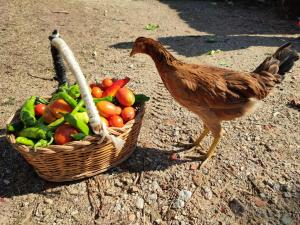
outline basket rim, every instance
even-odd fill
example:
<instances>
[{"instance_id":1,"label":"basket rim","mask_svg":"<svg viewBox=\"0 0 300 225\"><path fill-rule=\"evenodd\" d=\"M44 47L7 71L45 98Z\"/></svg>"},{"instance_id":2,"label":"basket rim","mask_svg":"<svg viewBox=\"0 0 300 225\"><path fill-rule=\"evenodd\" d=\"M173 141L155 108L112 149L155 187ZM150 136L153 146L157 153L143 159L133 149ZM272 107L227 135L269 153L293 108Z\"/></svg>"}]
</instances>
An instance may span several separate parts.
<instances>
[{"instance_id":1,"label":"basket rim","mask_svg":"<svg viewBox=\"0 0 300 225\"><path fill-rule=\"evenodd\" d=\"M70 151L74 150L74 146L76 146L80 148L79 146L85 146L93 144L98 138L99 140L99 135L95 134L90 135L86 136L83 140L77 141L72 141L67 143L63 145L60 145L52 144L46 147L37 147L35 151L34 150L32 146L27 146L22 144L16 143L16 138L15 134L11 133L9 133L6 128L6 138L11 145L15 145L22 149L25 152L31 152L35 154L42 153L40 152L50 153L54 153L53 149L58 150L60 149L66 151ZM139 106L139 108L138 113L134 119L127 122L122 128L114 127L107 127L108 131L112 134L116 136L121 137L131 130L134 125L141 122L143 118L144 113L145 113L146 104L144 103ZM20 109L20 108L14 112L9 118L6 123L6 125L10 124L17 114ZM102 143L104 147L112 142L108 140L104 140ZM42 98L46 98L48 97L44 97Z\"/></svg>"}]
</instances>

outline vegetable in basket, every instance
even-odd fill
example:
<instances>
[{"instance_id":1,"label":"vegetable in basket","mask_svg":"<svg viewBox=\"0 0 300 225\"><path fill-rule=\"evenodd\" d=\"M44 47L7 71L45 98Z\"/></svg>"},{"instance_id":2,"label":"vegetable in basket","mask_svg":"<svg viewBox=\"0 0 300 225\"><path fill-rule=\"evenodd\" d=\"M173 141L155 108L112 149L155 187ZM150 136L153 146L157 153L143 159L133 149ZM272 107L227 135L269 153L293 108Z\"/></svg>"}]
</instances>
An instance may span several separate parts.
<instances>
[{"instance_id":1,"label":"vegetable in basket","mask_svg":"<svg viewBox=\"0 0 300 225\"><path fill-rule=\"evenodd\" d=\"M22 107L20 114L20 118L23 123L25 127L29 127L34 126L36 122L35 113L34 107L35 107L36 96L31 96L30 98L26 100L26 101Z\"/></svg>"},{"instance_id":2,"label":"vegetable in basket","mask_svg":"<svg viewBox=\"0 0 300 225\"><path fill-rule=\"evenodd\" d=\"M130 80L130 78L126 77L126 78L115 81L114 83L103 92L102 97L110 96L115 97L120 88L121 88L127 84Z\"/></svg>"}]
</instances>

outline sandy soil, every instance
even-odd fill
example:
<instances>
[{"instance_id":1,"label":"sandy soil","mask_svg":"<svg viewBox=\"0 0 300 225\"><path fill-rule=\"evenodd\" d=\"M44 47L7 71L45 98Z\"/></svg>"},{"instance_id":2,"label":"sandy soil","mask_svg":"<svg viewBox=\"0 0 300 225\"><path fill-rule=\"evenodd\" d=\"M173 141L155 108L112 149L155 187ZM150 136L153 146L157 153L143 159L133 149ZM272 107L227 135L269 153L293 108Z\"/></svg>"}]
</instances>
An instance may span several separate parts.
<instances>
[{"instance_id":1,"label":"sandy soil","mask_svg":"<svg viewBox=\"0 0 300 225\"><path fill-rule=\"evenodd\" d=\"M262 104L254 114L246 118L223 124L226 134L218 148L218 155L202 170L193 169L199 164L196 153L190 153L191 160L169 161L170 152L178 150L177 143L190 141L197 136L203 126L197 117L175 103L164 87L153 63L148 56L128 57L133 40L141 35L158 39L177 57L187 62L209 64L244 71L251 71L268 55L275 51L277 47L288 41L294 43L296 49L300 50L299 30L292 21L284 20L276 9L259 6L250 6L203 1L103 0L42 1L28 0L0 0L0 53L1 57L0 72L0 224L172 224L176 225L199 224L278 224L295 225L300 223L300 177L299 172L300 120L299 111L288 106L291 99L300 96L300 63L296 64L286 78ZM106 77L122 77L126 75L132 78L131 88L151 96L136 151L131 158L118 167L93 178L78 182L55 184L42 180L18 153L9 146L5 138L5 123L30 95L46 95L55 90L57 84L53 79L53 70L49 46L48 36L54 28L58 28L64 38L71 47L89 81ZM148 31L143 28L150 23L160 24L156 31ZM208 56L208 51L218 49L222 52ZM88 190L94 198L88 199ZM203 145L208 148L209 138Z\"/></svg>"}]
</instances>

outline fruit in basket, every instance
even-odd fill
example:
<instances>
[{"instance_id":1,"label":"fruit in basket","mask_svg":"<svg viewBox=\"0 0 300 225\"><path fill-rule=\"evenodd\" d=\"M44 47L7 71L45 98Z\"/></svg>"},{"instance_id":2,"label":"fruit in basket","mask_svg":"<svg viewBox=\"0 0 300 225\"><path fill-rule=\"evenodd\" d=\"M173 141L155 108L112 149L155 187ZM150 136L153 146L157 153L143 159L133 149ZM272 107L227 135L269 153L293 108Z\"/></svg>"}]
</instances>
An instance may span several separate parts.
<instances>
[{"instance_id":1,"label":"fruit in basket","mask_svg":"<svg viewBox=\"0 0 300 225\"><path fill-rule=\"evenodd\" d=\"M94 98L101 98L102 96L103 91L102 91L100 87L95 86L95 87L92 88L91 93Z\"/></svg>"},{"instance_id":2,"label":"fruit in basket","mask_svg":"<svg viewBox=\"0 0 300 225\"><path fill-rule=\"evenodd\" d=\"M35 115L38 116L42 116L45 110L46 106L45 104L40 103L36 105L35 106Z\"/></svg>"},{"instance_id":3,"label":"fruit in basket","mask_svg":"<svg viewBox=\"0 0 300 225\"><path fill-rule=\"evenodd\" d=\"M57 118L59 118L63 117L63 113L64 114L72 112L72 108L65 100L61 99L58 99L52 102L48 105L49 109L53 115Z\"/></svg>"},{"instance_id":4,"label":"fruit in basket","mask_svg":"<svg viewBox=\"0 0 300 225\"><path fill-rule=\"evenodd\" d=\"M123 117L117 116L119 115L114 115L110 117L108 121L109 121L109 125L112 127L118 127L120 128L124 126L124 122L122 118Z\"/></svg>"},{"instance_id":5,"label":"fruit in basket","mask_svg":"<svg viewBox=\"0 0 300 225\"><path fill-rule=\"evenodd\" d=\"M51 112L49 107L47 106L44 111L43 115L42 116L45 122L49 124L53 122L57 119Z\"/></svg>"},{"instance_id":6,"label":"fruit in basket","mask_svg":"<svg viewBox=\"0 0 300 225\"><path fill-rule=\"evenodd\" d=\"M135 118L136 113L134 108L132 107L125 107L122 111L121 115L124 121L126 122Z\"/></svg>"},{"instance_id":7,"label":"fruit in basket","mask_svg":"<svg viewBox=\"0 0 300 225\"><path fill-rule=\"evenodd\" d=\"M114 115L116 115L116 107L113 103L106 101L101 101L96 104L96 105L99 112L101 116L108 118Z\"/></svg>"},{"instance_id":8,"label":"fruit in basket","mask_svg":"<svg viewBox=\"0 0 300 225\"><path fill-rule=\"evenodd\" d=\"M78 132L78 130L72 126L68 124L64 124L60 126L56 129L54 136L55 143L59 145L62 145L69 142L73 141L72 135L79 133Z\"/></svg>"},{"instance_id":9,"label":"fruit in basket","mask_svg":"<svg viewBox=\"0 0 300 225\"><path fill-rule=\"evenodd\" d=\"M124 87L120 89L119 90L116 95L116 97L119 103L124 106L132 106L134 104L135 100L135 96L131 90L125 87Z\"/></svg>"},{"instance_id":10,"label":"fruit in basket","mask_svg":"<svg viewBox=\"0 0 300 225\"><path fill-rule=\"evenodd\" d=\"M131 79L127 77L126 78L118 80L117 80L108 88L104 91L102 97L110 96L115 97L120 88L124 87L129 81Z\"/></svg>"},{"instance_id":11,"label":"fruit in basket","mask_svg":"<svg viewBox=\"0 0 300 225\"><path fill-rule=\"evenodd\" d=\"M113 84L113 80L110 78L105 78L102 82L102 86L105 90L106 89L112 86Z\"/></svg>"},{"instance_id":12,"label":"fruit in basket","mask_svg":"<svg viewBox=\"0 0 300 225\"><path fill-rule=\"evenodd\" d=\"M122 110L123 109L119 106L116 106L116 114L119 115L121 114Z\"/></svg>"}]
</instances>

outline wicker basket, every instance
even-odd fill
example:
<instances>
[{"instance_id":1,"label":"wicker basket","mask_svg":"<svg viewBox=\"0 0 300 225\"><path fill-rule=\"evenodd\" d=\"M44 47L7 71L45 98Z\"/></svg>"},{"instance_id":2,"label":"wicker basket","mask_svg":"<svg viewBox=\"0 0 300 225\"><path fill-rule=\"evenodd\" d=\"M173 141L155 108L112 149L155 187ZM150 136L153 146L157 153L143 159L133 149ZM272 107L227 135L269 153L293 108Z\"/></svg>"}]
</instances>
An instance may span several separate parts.
<instances>
[{"instance_id":1,"label":"wicker basket","mask_svg":"<svg viewBox=\"0 0 300 225\"><path fill-rule=\"evenodd\" d=\"M39 176L49 181L57 182L78 180L84 178L90 177L105 171L119 164L128 158L132 154L136 147L138 137L142 123L144 112L144 105L139 110L135 119L129 122L122 128L108 128L111 134L113 134L123 139L125 143L124 147L118 152L111 142L105 141L98 144L99 136L95 135L86 137L84 140L70 142L64 145L51 145L45 148L39 148L35 151L30 147L16 143L15 137L12 133L6 135L8 141L12 146L15 149L22 154L29 164L33 166ZM18 117L18 113L10 118L8 122L15 121Z\"/></svg>"},{"instance_id":2,"label":"wicker basket","mask_svg":"<svg viewBox=\"0 0 300 225\"><path fill-rule=\"evenodd\" d=\"M93 176L116 166L125 160L132 154L136 147L138 136L140 131L145 110L145 106L141 105L138 110L135 119L127 122L125 126L121 128L108 128L109 132L125 141L123 148L119 150L116 149L111 141L105 140L100 143L100 135L94 135L88 136L83 140L70 142L64 145L50 145L44 148L38 148L36 151L31 147L16 143L15 135L7 133L6 136L9 143L26 159L29 164L33 166L38 175L46 180L54 182L73 181ZM19 117L19 111L9 119L8 123L17 121Z\"/></svg>"}]
</instances>

